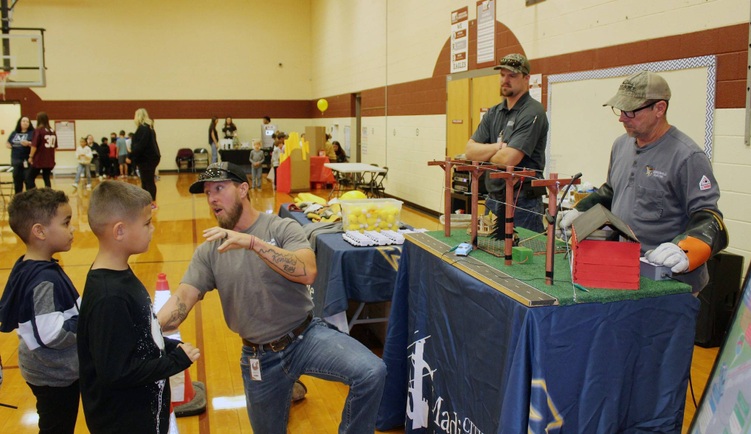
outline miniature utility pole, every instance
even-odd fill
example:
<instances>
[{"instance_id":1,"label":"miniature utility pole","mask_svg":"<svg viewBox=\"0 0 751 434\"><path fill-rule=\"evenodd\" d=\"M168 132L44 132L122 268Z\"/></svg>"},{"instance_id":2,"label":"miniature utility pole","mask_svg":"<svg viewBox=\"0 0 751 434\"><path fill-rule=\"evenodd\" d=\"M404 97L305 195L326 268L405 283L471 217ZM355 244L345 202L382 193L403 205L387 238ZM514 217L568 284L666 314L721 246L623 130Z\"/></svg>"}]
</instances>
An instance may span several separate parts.
<instances>
[{"instance_id":1,"label":"miniature utility pole","mask_svg":"<svg viewBox=\"0 0 751 434\"><path fill-rule=\"evenodd\" d=\"M498 169L498 167L493 165L484 165L480 162L457 159L452 159L447 157L445 161L429 161L428 166L439 166L443 168L445 172L444 207L444 235L448 238L451 234L450 221L450 217L452 213L451 206L451 202L452 178L451 173L453 168L456 171L469 172L472 177L471 188L471 243L473 248L477 248L478 205L479 187L479 178L485 171Z\"/></svg>"},{"instance_id":2,"label":"miniature utility pole","mask_svg":"<svg viewBox=\"0 0 751 434\"><path fill-rule=\"evenodd\" d=\"M581 173L569 179L558 179L558 173L550 173L550 179L537 180L533 180L531 184L534 187L546 187L548 191L548 209L546 213L547 224L546 269L546 285L553 285L555 233L555 224L557 216L557 195L561 188L570 184L574 185L582 183L580 179Z\"/></svg>"},{"instance_id":3,"label":"miniature utility pole","mask_svg":"<svg viewBox=\"0 0 751 434\"><path fill-rule=\"evenodd\" d=\"M514 214L515 210L514 191L514 185L518 182L523 182L523 177L532 177L536 174L534 170L517 170L512 166L507 166L505 172L494 172L489 175L491 179L504 179L506 184L505 188L506 192L505 205L505 215L504 236L505 234L504 253L505 265L509 266L512 265L513 233L514 235Z\"/></svg>"}]
</instances>

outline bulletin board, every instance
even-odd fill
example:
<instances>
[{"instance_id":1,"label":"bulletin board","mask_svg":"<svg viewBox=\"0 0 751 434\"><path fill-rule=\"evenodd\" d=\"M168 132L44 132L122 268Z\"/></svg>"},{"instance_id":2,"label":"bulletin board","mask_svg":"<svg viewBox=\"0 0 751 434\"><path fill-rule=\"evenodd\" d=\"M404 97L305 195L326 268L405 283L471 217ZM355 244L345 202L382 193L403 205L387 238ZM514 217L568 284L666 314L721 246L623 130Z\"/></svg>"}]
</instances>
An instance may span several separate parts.
<instances>
[{"instance_id":1,"label":"bulletin board","mask_svg":"<svg viewBox=\"0 0 751 434\"><path fill-rule=\"evenodd\" d=\"M76 150L75 121L69 120L57 120L52 126L56 133L58 144L58 150Z\"/></svg>"},{"instance_id":2,"label":"bulletin board","mask_svg":"<svg viewBox=\"0 0 751 434\"><path fill-rule=\"evenodd\" d=\"M592 183L596 188L606 180L611 148L615 139L626 132L609 106L602 105L615 94L624 78L641 70L648 70L659 73L668 82L672 94L667 114L668 122L687 134L702 148L711 160L712 154L716 77L716 59L713 55L669 61L639 64L616 68L548 76L548 94L547 107L550 124L548 139L546 173L555 172L563 178L581 172L583 181Z\"/></svg>"}]
</instances>

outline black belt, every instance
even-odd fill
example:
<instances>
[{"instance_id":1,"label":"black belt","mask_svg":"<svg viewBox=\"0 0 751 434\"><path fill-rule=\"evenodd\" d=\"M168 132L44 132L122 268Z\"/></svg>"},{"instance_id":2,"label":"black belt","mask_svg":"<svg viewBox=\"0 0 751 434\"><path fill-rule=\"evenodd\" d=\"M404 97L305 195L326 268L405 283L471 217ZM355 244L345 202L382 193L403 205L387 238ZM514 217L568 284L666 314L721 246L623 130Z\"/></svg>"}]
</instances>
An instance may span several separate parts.
<instances>
[{"instance_id":1,"label":"black belt","mask_svg":"<svg viewBox=\"0 0 751 434\"><path fill-rule=\"evenodd\" d=\"M293 342L298 336L302 334L311 322L313 317L311 313L308 313L306 319L299 325L291 331L280 338L269 343L263 344L258 344L242 339L243 345L250 347L256 352L260 350L278 352L282 351Z\"/></svg>"}]
</instances>

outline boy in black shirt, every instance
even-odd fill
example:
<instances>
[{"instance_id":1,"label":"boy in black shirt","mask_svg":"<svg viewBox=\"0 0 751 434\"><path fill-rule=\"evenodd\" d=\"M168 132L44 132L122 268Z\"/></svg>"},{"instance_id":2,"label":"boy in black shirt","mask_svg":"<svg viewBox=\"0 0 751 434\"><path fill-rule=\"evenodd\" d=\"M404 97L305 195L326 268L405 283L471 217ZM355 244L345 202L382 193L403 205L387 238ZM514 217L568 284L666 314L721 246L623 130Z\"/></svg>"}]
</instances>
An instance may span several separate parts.
<instances>
[{"instance_id":1,"label":"boy in black shirt","mask_svg":"<svg viewBox=\"0 0 751 434\"><path fill-rule=\"evenodd\" d=\"M128 262L129 256L147 251L154 228L151 222L151 197L148 192L128 183L104 181L93 191L88 212L89 225L99 241L99 251L88 274L79 318L78 351L80 367L80 385L85 417L90 433L167 433L169 429L170 392L168 378L190 366L199 356L199 350L189 344L164 338L153 311L149 294L130 268Z\"/></svg>"}]
</instances>

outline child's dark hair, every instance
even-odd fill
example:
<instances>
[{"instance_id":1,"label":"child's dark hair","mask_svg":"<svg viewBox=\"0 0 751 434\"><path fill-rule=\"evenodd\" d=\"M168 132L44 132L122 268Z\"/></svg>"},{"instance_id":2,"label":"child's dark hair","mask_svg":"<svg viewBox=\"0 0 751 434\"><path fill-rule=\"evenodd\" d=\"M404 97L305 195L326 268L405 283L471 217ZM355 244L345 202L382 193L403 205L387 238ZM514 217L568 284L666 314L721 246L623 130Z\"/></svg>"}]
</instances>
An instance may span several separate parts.
<instances>
[{"instance_id":1,"label":"child's dark hair","mask_svg":"<svg viewBox=\"0 0 751 434\"><path fill-rule=\"evenodd\" d=\"M106 137L102 137L101 139L101 143L108 143L109 139Z\"/></svg>"},{"instance_id":2,"label":"child's dark hair","mask_svg":"<svg viewBox=\"0 0 751 434\"><path fill-rule=\"evenodd\" d=\"M69 200L66 194L62 191L55 190L48 188L28 190L17 194L13 197L8 207L9 220L9 224L12 230L24 243L28 243L32 227L36 224L48 225L56 214L60 205L67 204Z\"/></svg>"}]
</instances>

